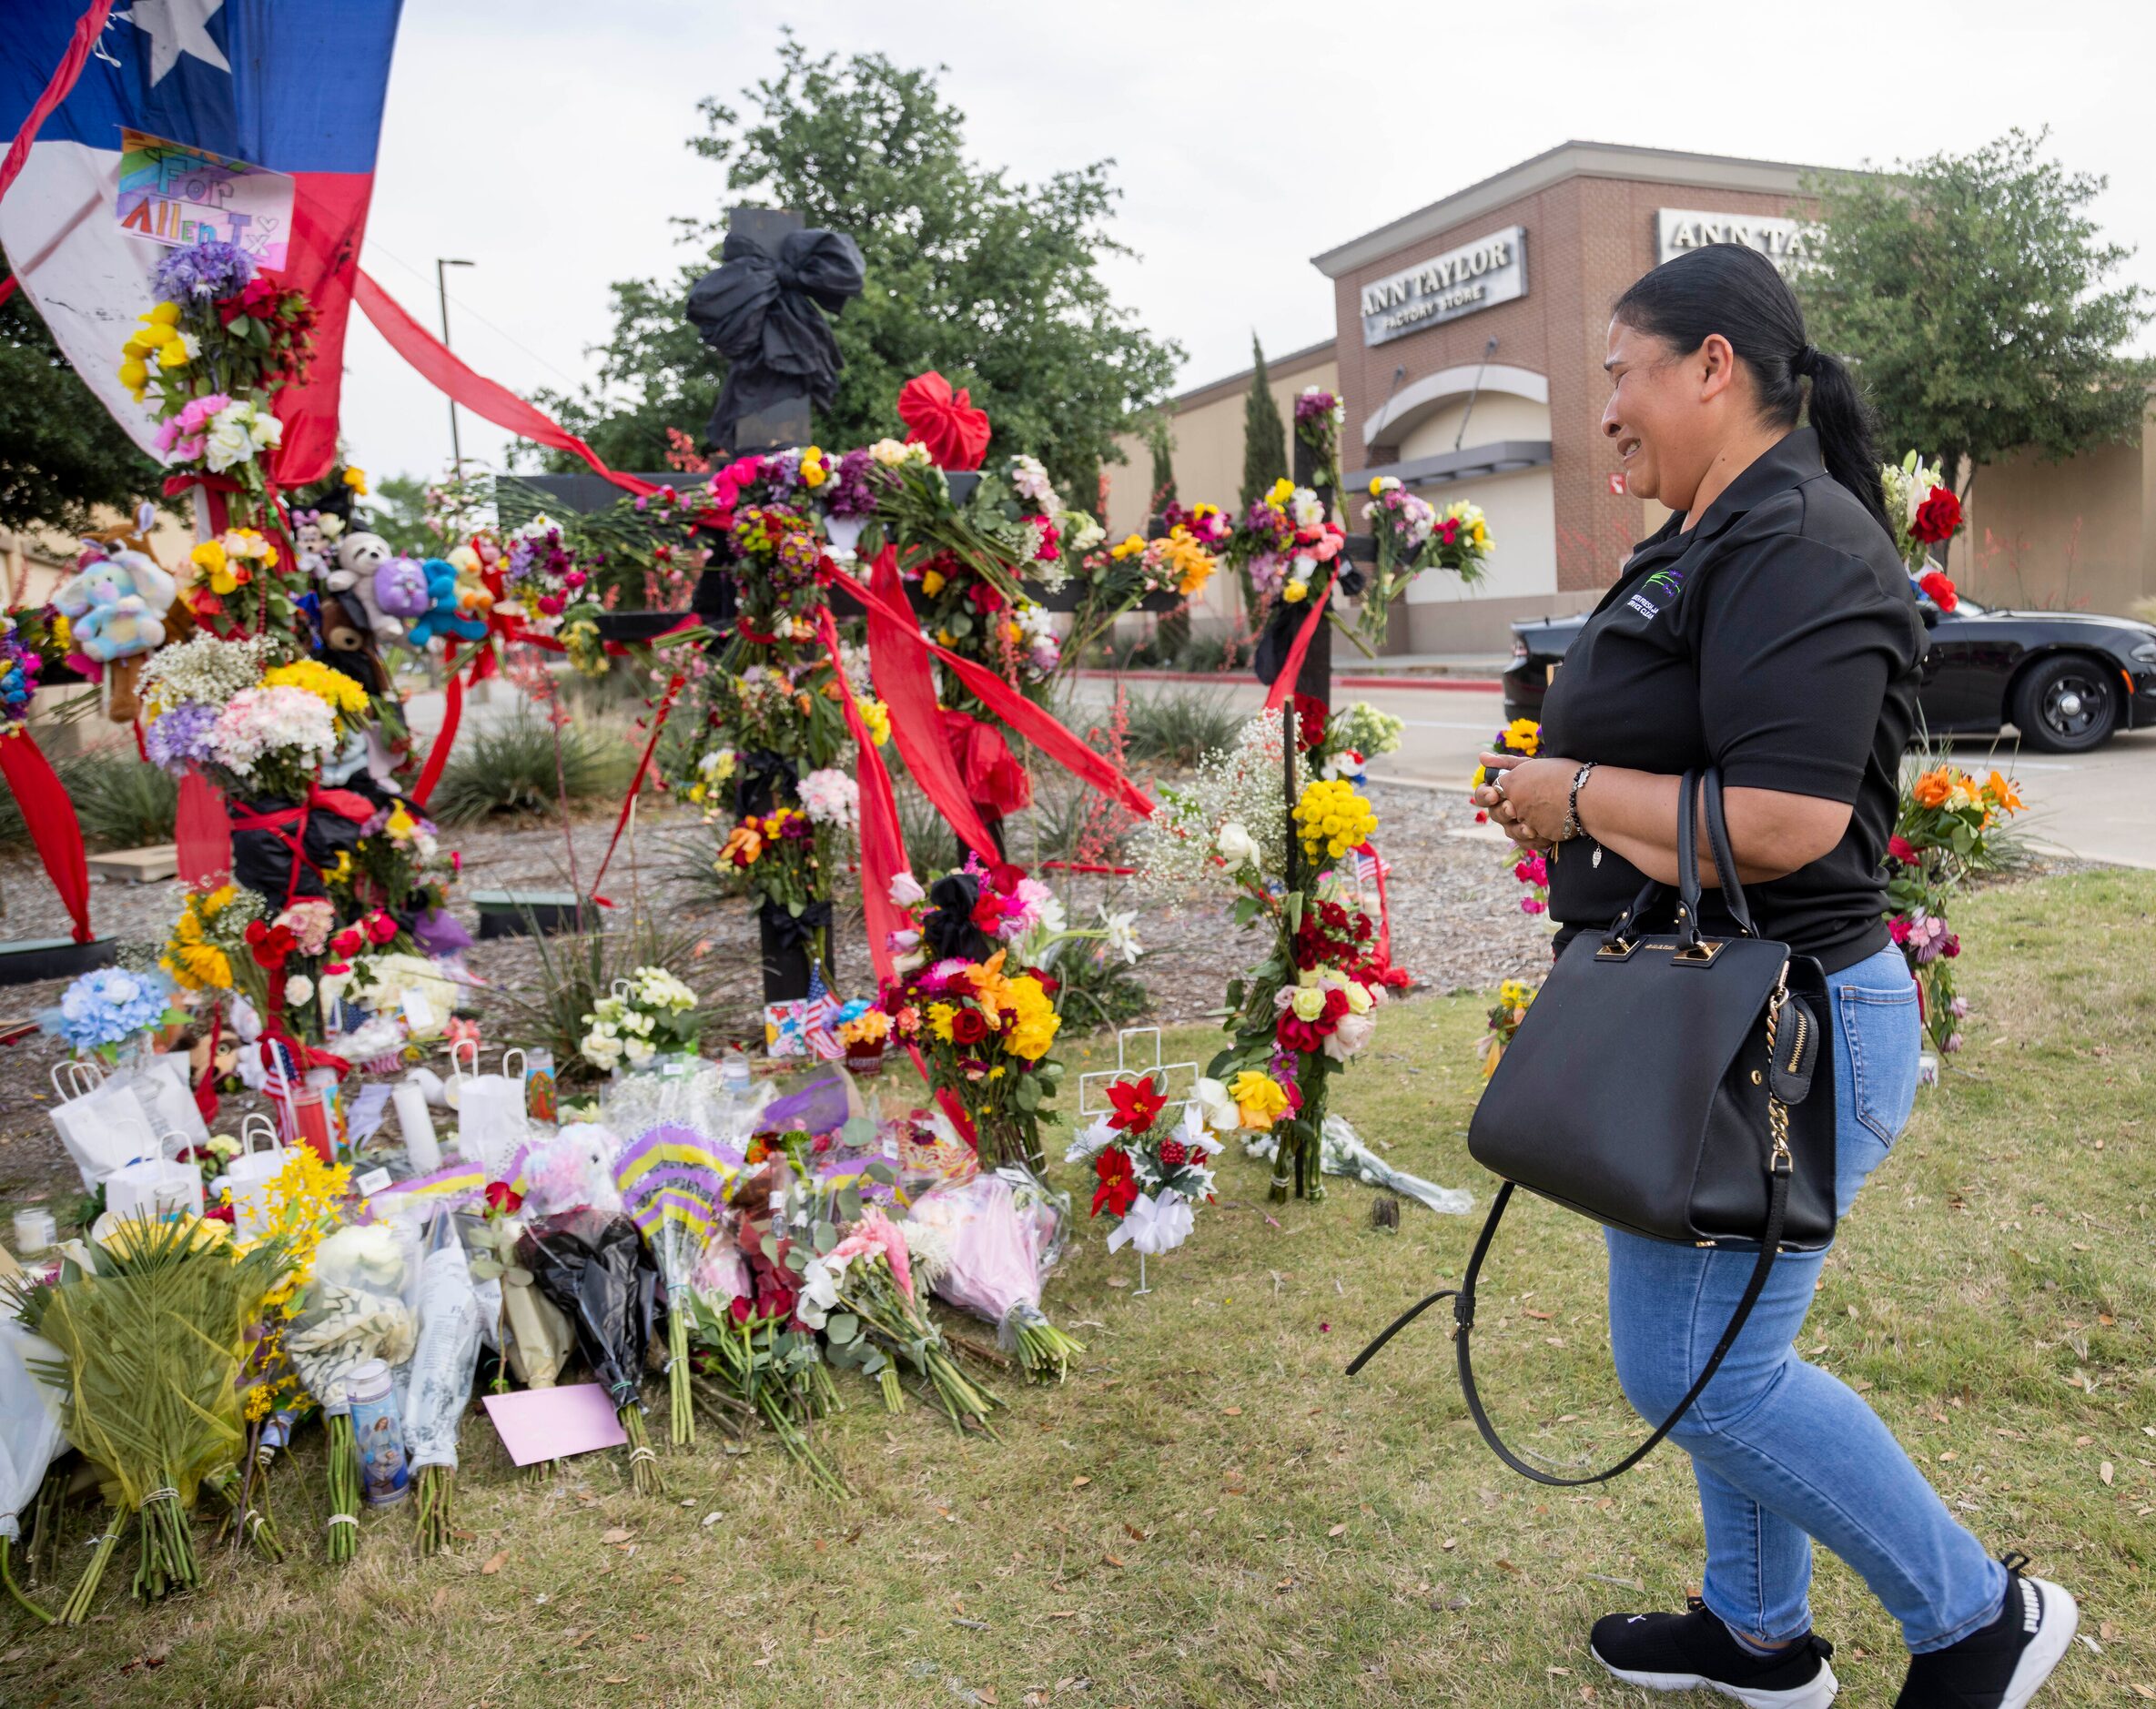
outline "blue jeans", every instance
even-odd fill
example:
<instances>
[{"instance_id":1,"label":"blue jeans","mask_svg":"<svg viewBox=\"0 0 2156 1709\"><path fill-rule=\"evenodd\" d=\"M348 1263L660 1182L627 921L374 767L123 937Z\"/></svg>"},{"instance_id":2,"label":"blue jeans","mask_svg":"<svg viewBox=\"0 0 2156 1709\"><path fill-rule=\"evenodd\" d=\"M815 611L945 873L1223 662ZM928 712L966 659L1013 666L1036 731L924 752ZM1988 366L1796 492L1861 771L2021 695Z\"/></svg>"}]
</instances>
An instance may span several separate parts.
<instances>
[{"instance_id":1,"label":"blue jeans","mask_svg":"<svg viewBox=\"0 0 2156 1709\"><path fill-rule=\"evenodd\" d=\"M1997 1618L2007 1584L2003 1569L1952 1515L1870 1407L1841 1380L1799 1359L1794 1348L1824 1261L1825 1252L1780 1256L1746 1328L1704 1395L1669 1437L1693 1458L1708 1548L1702 1600L1730 1629L1766 1644L1782 1643L1807 1633L1813 1539L1847 1561L1899 1623L1912 1653L1941 1648ZM1752 1253L1689 1248L1609 1229L1611 1334L1615 1362L1626 1396L1644 1418L1657 1424L1685 1393L1726 1326L1756 1262ZM1916 991L1898 950L1889 948L1828 978L1834 1045L1838 1210L1844 1214L1907 1122L1915 1097L1921 1035Z\"/></svg>"}]
</instances>

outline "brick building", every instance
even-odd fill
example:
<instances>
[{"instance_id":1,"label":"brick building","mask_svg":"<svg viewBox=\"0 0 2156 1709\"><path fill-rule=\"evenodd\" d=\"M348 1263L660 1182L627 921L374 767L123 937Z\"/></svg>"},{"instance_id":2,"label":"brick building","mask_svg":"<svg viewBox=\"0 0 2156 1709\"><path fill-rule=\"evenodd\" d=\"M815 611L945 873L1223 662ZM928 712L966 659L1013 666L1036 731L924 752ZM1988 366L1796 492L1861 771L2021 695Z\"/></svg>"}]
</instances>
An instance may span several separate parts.
<instances>
[{"instance_id":1,"label":"brick building","mask_svg":"<svg viewBox=\"0 0 2156 1709\"><path fill-rule=\"evenodd\" d=\"M1505 652L1515 618L1590 609L1634 542L1660 523L1664 511L1614 485L1617 465L1597 426L1608 388L1601 368L1611 305L1632 281L1659 261L1703 242L1747 242L1783 265L1802 258L1807 238L1802 166L1571 141L1313 258L1334 290L1337 339L1272 365L1284 414L1304 386L1334 383L1347 408L1342 452L1351 494L1376 473L1394 474L1436 503L1466 496L1488 513L1494 547L1490 577L1472 592L1442 575L1422 577L1394 612L1389 651L1446 653ZM2156 497L2156 447L2106 447L2065 467L2003 464L1976 482L1968 549L1957 543L1955 573L1972 592L2002 603L2123 606L2156 591L2156 530L2142 523ZM1241 401L1247 369L1172 399L1178 485L1184 498L1235 501L1241 466ZM1143 518L1149 461L1134 443L1129 464L1112 470L1108 521L1119 530ZM1231 590L1211 589L1200 617L1232 622ZM2080 506L2070 531L2057 518L2061 492ZM2050 517L2051 527L2023 526L2028 513Z\"/></svg>"}]
</instances>

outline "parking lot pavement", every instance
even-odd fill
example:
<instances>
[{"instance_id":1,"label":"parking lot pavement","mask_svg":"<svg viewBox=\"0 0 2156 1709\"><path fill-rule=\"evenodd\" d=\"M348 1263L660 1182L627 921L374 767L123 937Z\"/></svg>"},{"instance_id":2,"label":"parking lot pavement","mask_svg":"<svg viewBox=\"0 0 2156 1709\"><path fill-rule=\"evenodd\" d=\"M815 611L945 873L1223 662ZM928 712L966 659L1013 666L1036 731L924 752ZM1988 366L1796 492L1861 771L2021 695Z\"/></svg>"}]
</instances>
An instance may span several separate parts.
<instances>
[{"instance_id":1,"label":"parking lot pavement","mask_svg":"<svg viewBox=\"0 0 2156 1709\"><path fill-rule=\"evenodd\" d=\"M2022 753L2011 729L1995 739L1962 740L1952 744L1956 763L1981 775L1994 765L2019 780L2028 811L2016 821L2017 830L2040 847L2085 859L2156 869L2156 728L2126 733L2090 755ZM1404 722L1402 748L1371 765L1372 778L1463 790L1480 753L1504 722L1500 691L1463 684L1419 688L1361 688L1341 691L1340 698L1365 700ZM1247 678L1230 690L1209 691L1185 683L1149 688L1134 682L1133 693L1220 692L1254 713L1263 703L1263 691ZM1114 684L1095 678L1080 684L1086 699L1107 704Z\"/></svg>"}]
</instances>

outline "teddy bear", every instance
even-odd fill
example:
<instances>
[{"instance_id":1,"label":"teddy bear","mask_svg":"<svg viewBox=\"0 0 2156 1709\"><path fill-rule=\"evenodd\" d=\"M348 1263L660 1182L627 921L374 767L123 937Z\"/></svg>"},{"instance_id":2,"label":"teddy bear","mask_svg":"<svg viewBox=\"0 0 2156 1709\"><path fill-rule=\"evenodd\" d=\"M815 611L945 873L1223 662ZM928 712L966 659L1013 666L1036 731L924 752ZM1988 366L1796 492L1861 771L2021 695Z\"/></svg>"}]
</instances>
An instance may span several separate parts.
<instances>
[{"instance_id":1,"label":"teddy bear","mask_svg":"<svg viewBox=\"0 0 2156 1709\"><path fill-rule=\"evenodd\" d=\"M353 588L364 574L369 574L396 555L392 547L381 536L364 531L345 533L335 541L336 566L324 579L326 587L332 592L345 592Z\"/></svg>"},{"instance_id":2,"label":"teddy bear","mask_svg":"<svg viewBox=\"0 0 2156 1709\"><path fill-rule=\"evenodd\" d=\"M76 573L55 592L53 602L71 622L73 651L101 669L101 696L107 717L114 723L130 723L140 710L137 684L143 659L168 640L167 618L178 595L177 581L147 552L147 534L156 519L155 506L146 503L138 511L136 528L84 539Z\"/></svg>"},{"instance_id":3,"label":"teddy bear","mask_svg":"<svg viewBox=\"0 0 2156 1709\"><path fill-rule=\"evenodd\" d=\"M422 647L438 635L451 635L470 642L482 639L488 632L485 622L465 615L457 568L443 559L433 558L424 561L423 567L431 598L428 611L412 622L408 639L414 647Z\"/></svg>"},{"instance_id":4,"label":"teddy bear","mask_svg":"<svg viewBox=\"0 0 2156 1709\"><path fill-rule=\"evenodd\" d=\"M352 585L337 597L356 602L364 613L369 627L377 641L402 639L408 623L425 615L432 605L432 597L427 571L416 559L397 555L374 567L360 571Z\"/></svg>"}]
</instances>

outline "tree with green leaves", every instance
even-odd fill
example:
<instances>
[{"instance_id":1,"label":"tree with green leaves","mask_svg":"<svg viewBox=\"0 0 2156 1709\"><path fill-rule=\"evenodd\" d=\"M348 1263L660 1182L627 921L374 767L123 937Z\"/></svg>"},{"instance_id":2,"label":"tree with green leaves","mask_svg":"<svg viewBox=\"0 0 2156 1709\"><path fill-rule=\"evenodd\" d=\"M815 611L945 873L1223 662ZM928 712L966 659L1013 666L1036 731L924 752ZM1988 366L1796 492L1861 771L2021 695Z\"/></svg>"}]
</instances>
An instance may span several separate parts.
<instances>
[{"instance_id":1,"label":"tree with green leaves","mask_svg":"<svg viewBox=\"0 0 2156 1709\"><path fill-rule=\"evenodd\" d=\"M133 443L62 354L26 294L18 290L0 308L0 526L13 530L40 527L72 532L89 527L94 506L130 513L140 499L161 492L163 470Z\"/></svg>"},{"instance_id":2,"label":"tree with green leaves","mask_svg":"<svg viewBox=\"0 0 2156 1709\"><path fill-rule=\"evenodd\" d=\"M371 493L365 501L358 524L382 537L397 552L421 558L439 555L445 543L426 524L427 482L408 473L378 479Z\"/></svg>"},{"instance_id":3,"label":"tree with green leaves","mask_svg":"<svg viewBox=\"0 0 2156 1709\"><path fill-rule=\"evenodd\" d=\"M844 448L900 432L894 400L907 378L935 368L990 413L997 452L1038 455L1070 501L1088 505L1100 464L1119 460L1114 436L1164 391L1182 356L1173 342L1153 339L1112 300L1098 268L1104 257L1129 253L1106 229L1117 197L1105 159L1029 184L967 160L963 115L941 96L933 72L903 68L880 54L813 56L791 33L781 45L777 73L747 89L741 112L713 98L700 104L706 129L689 147L724 170L727 200L786 207L815 226L850 233L863 250L867 288L831 322L845 362L835 403L813 420L819 443ZM602 347L599 382L574 399L544 399L615 468L663 468L668 427L701 429L725 374L723 358L701 342L683 317L688 288L715 261L724 233L723 219L677 221L699 255L671 281L628 281L613 287L614 328Z\"/></svg>"},{"instance_id":4,"label":"tree with green leaves","mask_svg":"<svg viewBox=\"0 0 2156 1709\"><path fill-rule=\"evenodd\" d=\"M1939 154L1883 173L1819 177L1809 187L1820 204L1824 230L1816 267L1797 279L1817 342L1853 358L1894 455L1913 448L1956 471L1965 498L1979 468L2025 447L2058 461L2096 444L2135 440L2141 430L2153 366L2124 348L2151 317L2151 296L2139 286L2105 284L2132 250L2104 240L2088 208L2108 182L2100 176L2070 173L2040 153L2049 133L2015 130L1966 156Z\"/></svg>"},{"instance_id":5,"label":"tree with green leaves","mask_svg":"<svg viewBox=\"0 0 2156 1709\"><path fill-rule=\"evenodd\" d=\"M1291 470L1285 426L1270 388L1266 359L1257 335L1252 331L1253 371L1246 399L1243 470L1240 502L1245 510L1263 497L1278 479Z\"/></svg>"}]
</instances>

